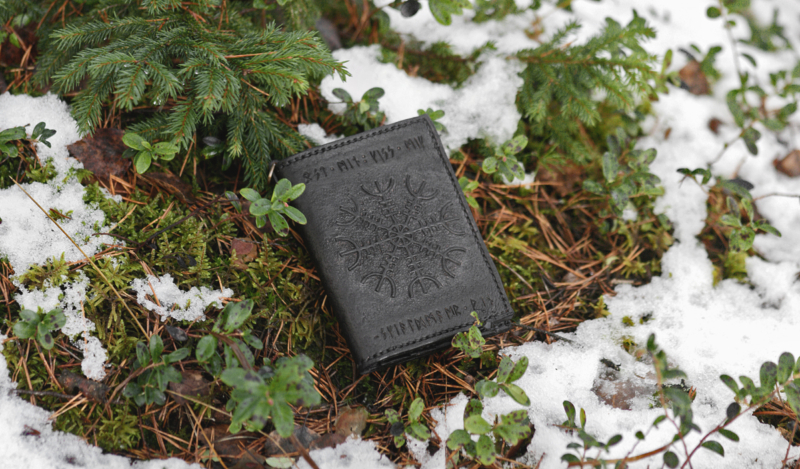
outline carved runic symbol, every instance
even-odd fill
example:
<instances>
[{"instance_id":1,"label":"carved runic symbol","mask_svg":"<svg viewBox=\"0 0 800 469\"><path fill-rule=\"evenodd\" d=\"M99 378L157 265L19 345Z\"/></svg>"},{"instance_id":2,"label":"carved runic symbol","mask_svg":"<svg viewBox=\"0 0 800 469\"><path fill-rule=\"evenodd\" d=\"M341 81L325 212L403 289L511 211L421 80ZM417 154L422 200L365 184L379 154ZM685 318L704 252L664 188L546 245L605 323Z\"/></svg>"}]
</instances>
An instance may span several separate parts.
<instances>
[{"instance_id":1,"label":"carved runic symbol","mask_svg":"<svg viewBox=\"0 0 800 469\"><path fill-rule=\"evenodd\" d=\"M463 217L458 211L459 207L453 202L437 203L438 189L429 189L426 181L407 176L401 181L389 178L361 185L356 195L350 196L346 203L339 206L336 222L342 234L334 238L340 248L338 254L346 261L349 272L358 269L361 273L360 282L374 287L374 291L393 298L400 294L407 294L410 298L442 288L443 276L456 277L467 250L456 243L467 234Z\"/></svg>"}]
</instances>

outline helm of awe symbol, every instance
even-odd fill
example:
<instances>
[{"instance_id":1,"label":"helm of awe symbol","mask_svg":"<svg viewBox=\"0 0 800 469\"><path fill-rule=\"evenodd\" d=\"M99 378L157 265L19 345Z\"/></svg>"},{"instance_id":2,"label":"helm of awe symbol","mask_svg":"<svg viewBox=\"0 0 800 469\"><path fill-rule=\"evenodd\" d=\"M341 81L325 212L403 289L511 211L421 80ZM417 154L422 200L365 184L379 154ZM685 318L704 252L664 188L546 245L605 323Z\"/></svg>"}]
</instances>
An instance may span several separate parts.
<instances>
[{"instance_id":1,"label":"helm of awe symbol","mask_svg":"<svg viewBox=\"0 0 800 469\"><path fill-rule=\"evenodd\" d=\"M408 174L403 181L403 188L398 188L393 178L361 186L356 195L348 197L349 203L340 206L336 222L342 232L334 238L340 246L339 256L346 260L348 271L358 270L361 274L360 283L374 285L374 291L395 298L401 290L411 298L418 294L425 294L443 286L444 276L455 278L465 260L467 249L458 245L458 240L466 235L463 217L458 216L459 207L452 201L441 202L438 189L426 190L426 180L414 182Z\"/></svg>"}]
</instances>

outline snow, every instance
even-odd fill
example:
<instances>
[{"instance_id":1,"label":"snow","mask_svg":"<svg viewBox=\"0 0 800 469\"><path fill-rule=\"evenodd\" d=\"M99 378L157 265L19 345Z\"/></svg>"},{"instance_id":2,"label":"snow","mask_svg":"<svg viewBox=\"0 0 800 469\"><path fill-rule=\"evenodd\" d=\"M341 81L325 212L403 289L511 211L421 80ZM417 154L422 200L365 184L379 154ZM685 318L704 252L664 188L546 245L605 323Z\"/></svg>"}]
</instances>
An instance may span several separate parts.
<instances>
[{"instance_id":1,"label":"snow","mask_svg":"<svg viewBox=\"0 0 800 469\"><path fill-rule=\"evenodd\" d=\"M560 457L577 438L554 427L566 420L562 404L565 399L587 412L587 430L604 441L618 433L624 438L606 457L623 457L634 443L636 430L645 431L662 409L650 408L656 387L651 365L635 359L620 346L624 339L643 345L652 332L674 365L687 373L686 383L698 391L693 406L696 424L706 433L722 421L733 394L719 379L720 374L758 378L759 365L788 351L800 357L800 281L800 208L796 197L758 197L773 193L800 194L800 182L775 171L771 161L785 155L798 141L787 131L778 137L762 128L758 157L749 156L741 141L731 145L711 169L716 177L738 176L753 183L757 210L784 236L757 235L754 246L761 256L746 259L748 283L726 280L714 285L711 261L696 237L706 221L706 193L676 169L705 167L738 134L725 104L725 92L738 84L731 47L720 19L708 19L704 12L712 2L644 0L574 0L571 14L546 2L539 11L526 10L502 20L475 24L468 21L472 13L454 17L451 27L437 24L425 5L414 18L403 18L392 8L385 8L394 31L424 42L448 41L457 53L468 54L492 40L496 49L482 52L480 69L458 89L410 76L392 64L379 63L379 45L336 50L334 57L345 62L353 76L343 83L335 76L324 79L320 89L335 113L345 110L331 90L341 86L357 100L371 87L380 86L387 92L379 101L389 123L417 116L417 109L444 109L442 142L451 151L474 137L501 143L514 135L520 117L515 104L521 66L508 55L539 44L524 33L541 17L544 39L573 18L584 26L569 40L577 43L598 32L609 16L624 24L632 18L634 8L656 28L658 35L644 46L659 55L695 44L702 50L718 44L724 48L715 61L722 74L711 96L695 96L674 87L653 104L655 117L648 119L639 147L659 150L650 171L660 177L665 191L654 207L672 221L676 242L662 258L662 274L643 286L620 285L605 301L610 315L583 323L564 340L549 345L540 341L500 350L515 359L527 355L531 366L518 382L532 400L527 412L537 431L520 462L545 469L565 467ZM105 455L73 436L51 431L46 412L4 392L13 387L4 359L0 358L0 439L12 442L6 460L34 467L60 467L67 455L75 455L87 467L126 467L127 460ZM15 187L0 192L0 255L7 256L18 273L64 251L67 260L81 259L30 206ZM737 443L713 437L725 446L725 459L708 451L698 451L692 458L693 467L779 468L789 445L774 428L758 422L750 412L729 426L742 439ZM64 104L50 95L42 98L14 97L0 96L0 128L43 120L58 130L51 149L42 146L39 155L52 158L61 175L79 164L66 157L65 145L79 138ZM138 303L164 317L186 320L201 318L206 307L231 293L195 287L182 292L168 276L134 280ZM81 202L79 187L57 178L45 185L29 185L37 197L63 212L73 210L69 229L94 253L101 240L83 241L103 219ZM20 290L16 300L25 305L62 306L69 317L65 330L79 338L94 328L80 316L80 300L87 294L81 281L37 291ZM362 467L393 467L372 442L352 439L337 447L310 452L321 468ZM800 46L800 2L755 0L753 11L763 21L771 21L772 8L781 9L780 19L795 50ZM767 84L769 72L789 67L797 61L793 51L763 52L739 42L736 47L758 60L757 69L739 59L740 68ZM463 425L463 412L469 398L462 394L432 412L436 433L444 440ZM409 439L409 449L424 469L441 469L445 463L445 449L429 455L426 444ZM637 446L634 456L669 442L675 430L665 421ZM484 401L485 419L523 407L503 394ZM631 391L625 410L608 405L599 395L624 388ZM324 144L332 140L317 123L298 130L315 144ZM629 464L632 468L661 467L661 454ZM731 32L735 38L750 37L746 22L739 20ZM87 359L103 362L91 335L88 339ZM707 128L712 116L723 120L718 136ZM40 437L21 437L24 424L41 432ZM683 54L675 53L672 67L675 71L687 62ZM600 359L619 364L620 372L610 373ZM703 434L693 433L685 438L690 450ZM789 460L800 458L800 447L790 447ZM23 208L35 221L16 221ZM33 234L46 233L48 243L33 238ZM623 219L636 219L635 210L627 210ZM623 317L633 318L634 326L624 326ZM516 0L519 7L528 7L530 0ZM5 239L14 230L16 243ZM784 104L770 99L769 108ZM168 467L186 467L174 460ZM530 172L523 183L536 177Z\"/></svg>"},{"instance_id":2,"label":"snow","mask_svg":"<svg viewBox=\"0 0 800 469\"><path fill-rule=\"evenodd\" d=\"M323 128L318 123L313 123L309 124L298 124L298 133L308 139L312 143L318 146L332 142L341 138L341 136L334 135L328 136Z\"/></svg>"},{"instance_id":3,"label":"snow","mask_svg":"<svg viewBox=\"0 0 800 469\"><path fill-rule=\"evenodd\" d=\"M322 469L350 469L363 468L388 469L396 467L388 458L377 451L377 445L372 441L365 441L358 438L351 437L343 443L333 448L326 448L309 451L310 458ZM297 469L311 469L310 465L302 458L298 458L296 465Z\"/></svg>"},{"instance_id":4,"label":"snow","mask_svg":"<svg viewBox=\"0 0 800 469\"><path fill-rule=\"evenodd\" d=\"M222 299L233 297L233 291L228 288L221 291L215 291L205 287L193 287L187 292L180 290L169 273L159 277L149 276L145 279L135 279L130 285L137 295L137 302L143 307L160 315L164 321L168 316L181 321L192 321L203 319L205 310L209 306L213 305L218 308L222 308ZM149 295L152 299L153 293L159 302L157 303L147 298Z\"/></svg>"},{"instance_id":5,"label":"snow","mask_svg":"<svg viewBox=\"0 0 800 469\"><path fill-rule=\"evenodd\" d=\"M332 93L335 88L344 88L357 102L369 88L378 87L384 89L385 95L379 99L380 108L386 113L386 124L418 116L417 110L430 108L445 111L445 116L438 120L448 129L440 136L446 150L456 150L470 139L486 138L499 145L512 137L521 117L515 105L517 90L523 83L518 74L524 68L517 62L498 57L488 57L484 65L457 90L445 84L433 83L422 77L411 77L394 65L379 62L380 50L378 45L338 49L333 54L337 60L347 61L346 66L353 76L343 83L337 75L324 78L320 87L323 96L330 102L329 109L342 115L347 107Z\"/></svg>"}]
</instances>

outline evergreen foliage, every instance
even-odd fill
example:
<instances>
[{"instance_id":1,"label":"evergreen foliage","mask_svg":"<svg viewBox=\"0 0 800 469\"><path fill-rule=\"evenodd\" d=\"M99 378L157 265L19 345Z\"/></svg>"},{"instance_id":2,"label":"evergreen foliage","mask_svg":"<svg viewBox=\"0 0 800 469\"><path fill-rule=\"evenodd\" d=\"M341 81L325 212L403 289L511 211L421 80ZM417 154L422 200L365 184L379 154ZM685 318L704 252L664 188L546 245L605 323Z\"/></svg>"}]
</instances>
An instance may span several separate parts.
<instances>
[{"instance_id":1,"label":"evergreen foliage","mask_svg":"<svg viewBox=\"0 0 800 469\"><path fill-rule=\"evenodd\" d=\"M80 89L73 102L73 113L82 132L91 132L102 120L105 106L121 111L131 111L140 106L160 106L155 114L128 127L146 139L168 141L187 149L197 142L196 135L214 127L224 129L227 138L225 157L243 159L246 182L260 190L267 186L270 160L293 154L302 148L302 138L277 116L274 109L287 105L292 98L307 93L310 82L335 72L344 77L347 73L313 32L303 31L291 32L269 25L263 29L256 26L231 4L225 10L209 0L189 5L169 0L151 0L141 3L128 0L108 5L101 2L91 12L50 34L50 47L44 47L36 79L41 84L53 78L54 89L61 94Z\"/></svg>"},{"instance_id":2,"label":"evergreen foliage","mask_svg":"<svg viewBox=\"0 0 800 469\"><path fill-rule=\"evenodd\" d=\"M609 106L614 110L631 111L639 99L651 95L653 91L650 81L656 77L651 65L655 58L643 49L640 42L656 35L641 17L636 16L625 26L606 18L606 27L598 34L579 46L567 44L567 38L581 27L573 21L558 31L551 40L534 49L518 52L518 59L528 64L522 74L524 82L520 95L520 107L525 119L530 123L532 136L553 145L559 153L579 162L586 162L597 155L586 135L586 129L601 124L601 106ZM603 100L594 99L600 93Z\"/></svg>"}]
</instances>

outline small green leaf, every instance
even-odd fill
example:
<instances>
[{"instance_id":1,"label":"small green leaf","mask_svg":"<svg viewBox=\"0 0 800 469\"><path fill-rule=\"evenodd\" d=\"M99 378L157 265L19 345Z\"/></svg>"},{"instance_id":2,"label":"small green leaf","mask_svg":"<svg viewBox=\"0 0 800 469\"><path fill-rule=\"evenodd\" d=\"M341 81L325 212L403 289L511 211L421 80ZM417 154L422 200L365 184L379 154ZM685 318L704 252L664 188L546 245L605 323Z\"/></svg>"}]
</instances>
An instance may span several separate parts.
<instances>
[{"instance_id":1,"label":"small green leaf","mask_svg":"<svg viewBox=\"0 0 800 469\"><path fill-rule=\"evenodd\" d=\"M729 109L731 113L734 118L735 122L738 127L744 127L745 118L745 114L739 105L736 98L740 90L731 90L726 96L726 102Z\"/></svg>"},{"instance_id":2,"label":"small green leaf","mask_svg":"<svg viewBox=\"0 0 800 469\"><path fill-rule=\"evenodd\" d=\"M495 397L498 393L500 389L498 384L496 382L485 380L481 380L476 384L475 389L478 394L483 398L488 398Z\"/></svg>"},{"instance_id":3,"label":"small green leaf","mask_svg":"<svg viewBox=\"0 0 800 469\"><path fill-rule=\"evenodd\" d=\"M273 228L279 235L284 236L286 235L286 231L289 227L286 221L283 216L273 211L269 211L268 216L269 220Z\"/></svg>"},{"instance_id":4,"label":"small green leaf","mask_svg":"<svg viewBox=\"0 0 800 469\"><path fill-rule=\"evenodd\" d=\"M746 129L742 136L743 139L747 147L749 152L754 155L758 155L758 148L756 142L761 138L761 133L755 129L751 127L751 128Z\"/></svg>"},{"instance_id":5,"label":"small green leaf","mask_svg":"<svg viewBox=\"0 0 800 469\"><path fill-rule=\"evenodd\" d=\"M172 363L176 363L182 360L187 357L190 353L190 349L188 347L184 347L174 351L169 354L164 358L164 362L168 364Z\"/></svg>"},{"instance_id":6,"label":"small green leaf","mask_svg":"<svg viewBox=\"0 0 800 469\"><path fill-rule=\"evenodd\" d=\"M721 13L720 9L714 6L710 6L712 7L708 7L707 12L706 10L707 17L714 19L714 18L718 18L721 14ZM671 466L669 467L673 467L675 466Z\"/></svg>"},{"instance_id":7,"label":"small green leaf","mask_svg":"<svg viewBox=\"0 0 800 469\"><path fill-rule=\"evenodd\" d=\"M670 468L674 468L678 466L679 460L676 454L670 451L666 451L663 456L663 460L665 465Z\"/></svg>"},{"instance_id":8,"label":"small green leaf","mask_svg":"<svg viewBox=\"0 0 800 469\"><path fill-rule=\"evenodd\" d=\"M280 469L288 469L294 466L294 459L287 457L276 457L267 457L265 461L268 466Z\"/></svg>"},{"instance_id":9,"label":"small green leaf","mask_svg":"<svg viewBox=\"0 0 800 469\"><path fill-rule=\"evenodd\" d=\"M287 178L283 178L278 181L275 187L271 198L271 202L279 201L284 195L288 193L292 186L291 182Z\"/></svg>"},{"instance_id":10,"label":"small green leaf","mask_svg":"<svg viewBox=\"0 0 800 469\"><path fill-rule=\"evenodd\" d=\"M598 182L591 180L587 179L583 181L582 186L584 190L593 194L598 195L604 195L605 191L604 187Z\"/></svg>"},{"instance_id":11,"label":"small green leaf","mask_svg":"<svg viewBox=\"0 0 800 469\"><path fill-rule=\"evenodd\" d=\"M299 224L306 224L307 220L304 214L294 207L290 206L286 206L283 211L285 215Z\"/></svg>"},{"instance_id":12,"label":"small green leaf","mask_svg":"<svg viewBox=\"0 0 800 469\"><path fill-rule=\"evenodd\" d=\"M418 421L421 416L424 409L424 402L421 398L417 397L411 404L408 411L408 417L409 421Z\"/></svg>"},{"instance_id":13,"label":"small green leaf","mask_svg":"<svg viewBox=\"0 0 800 469\"><path fill-rule=\"evenodd\" d=\"M283 200L287 201L291 201L296 199L304 193L306 186L302 182L291 187L283 196Z\"/></svg>"},{"instance_id":14,"label":"small green leaf","mask_svg":"<svg viewBox=\"0 0 800 469\"><path fill-rule=\"evenodd\" d=\"M610 152L605 152L602 156L602 165L603 173L604 177L607 182L612 182L617 179L620 168L617 157Z\"/></svg>"},{"instance_id":15,"label":"small green leaf","mask_svg":"<svg viewBox=\"0 0 800 469\"><path fill-rule=\"evenodd\" d=\"M794 357L791 353L785 352L780 355L778 363L778 368L777 379L778 383L782 384L786 382L792 374L793 367L795 362Z\"/></svg>"},{"instance_id":16,"label":"small green leaf","mask_svg":"<svg viewBox=\"0 0 800 469\"><path fill-rule=\"evenodd\" d=\"M530 430L527 426L511 424L503 424L497 426L494 430L495 436L503 439L510 445L515 445L520 440L524 439L530 435Z\"/></svg>"},{"instance_id":17,"label":"small green leaf","mask_svg":"<svg viewBox=\"0 0 800 469\"><path fill-rule=\"evenodd\" d=\"M142 144L146 141L142 137L135 133L128 132L123 135L122 139L124 144L131 148L138 150L144 150L147 148ZM0 133L0 138L2 135Z\"/></svg>"},{"instance_id":18,"label":"small green leaf","mask_svg":"<svg viewBox=\"0 0 800 469\"><path fill-rule=\"evenodd\" d=\"M196 348L196 357L199 362L206 362L211 359L215 352L217 347L217 338L211 335L208 335L201 338L198 342Z\"/></svg>"},{"instance_id":19,"label":"small green leaf","mask_svg":"<svg viewBox=\"0 0 800 469\"><path fill-rule=\"evenodd\" d=\"M54 344L54 340L52 334L45 328L40 325L37 330L37 338L39 342L45 349L49 350L53 348Z\"/></svg>"},{"instance_id":20,"label":"small green leaf","mask_svg":"<svg viewBox=\"0 0 800 469\"><path fill-rule=\"evenodd\" d=\"M567 420L571 423L574 424L574 422L576 414L576 410L573 404L569 401L564 400L566 401L563 401L563 405L565 412L567 416Z\"/></svg>"},{"instance_id":21,"label":"small green leaf","mask_svg":"<svg viewBox=\"0 0 800 469\"><path fill-rule=\"evenodd\" d=\"M271 208L271 203L266 199L259 199L254 202L252 202L249 208L250 213L255 216L262 216L266 215L270 212Z\"/></svg>"},{"instance_id":22,"label":"small green leaf","mask_svg":"<svg viewBox=\"0 0 800 469\"><path fill-rule=\"evenodd\" d=\"M430 430L423 424L415 421L409 424L406 428L406 432L413 437L418 440L422 440L423 441L428 440L431 436Z\"/></svg>"},{"instance_id":23,"label":"small green leaf","mask_svg":"<svg viewBox=\"0 0 800 469\"><path fill-rule=\"evenodd\" d=\"M718 430L721 435L735 442L739 442L739 438L737 434L729 430L722 428Z\"/></svg>"},{"instance_id":24,"label":"small green leaf","mask_svg":"<svg viewBox=\"0 0 800 469\"><path fill-rule=\"evenodd\" d=\"M482 416L478 415L471 415L464 420L464 428L469 432L473 434L485 434L491 431L492 427Z\"/></svg>"},{"instance_id":25,"label":"small green leaf","mask_svg":"<svg viewBox=\"0 0 800 469\"><path fill-rule=\"evenodd\" d=\"M179 147L169 142L159 142L154 145L153 148L154 153L161 155L163 160L168 161L172 160L177 152L179 151Z\"/></svg>"},{"instance_id":26,"label":"small green leaf","mask_svg":"<svg viewBox=\"0 0 800 469\"><path fill-rule=\"evenodd\" d=\"M271 411L272 419L274 425L279 434L285 438L286 438L292 435L294 427L294 421L292 409L285 402L275 401Z\"/></svg>"},{"instance_id":27,"label":"small green leaf","mask_svg":"<svg viewBox=\"0 0 800 469\"><path fill-rule=\"evenodd\" d=\"M760 380L762 388L771 390L774 388L777 381L778 367L774 362L768 361L763 363L760 369Z\"/></svg>"},{"instance_id":28,"label":"small green leaf","mask_svg":"<svg viewBox=\"0 0 800 469\"><path fill-rule=\"evenodd\" d=\"M735 380L731 377L727 375L723 374L720 378L726 386L727 386L733 391L735 395L738 395L739 391L739 389L738 385Z\"/></svg>"},{"instance_id":29,"label":"small green leaf","mask_svg":"<svg viewBox=\"0 0 800 469\"><path fill-rule=\"evenodd\" d=\"M796 383L800 380L795 379L792 383L787 384L784 389L786 396L786 400L791 408L795 415L800 415L800 386Z\"/></svg>"},{"instance_id":30,"label":"small green leaf","mask_svg":"<svg viewBox=\"0 0 800 469\"><path fill-rule=\"evenodd\" d=\"M472 442L470 435L466 430L459 429L452 432L448 438L447 443L447 447L451 450L455 450L462 446L466 445Z\"/></svg>"},{"instance_id":31,"label":"small green leaf","mask_svg":"<svg viewBox=\"0 0 800 469\"><path fill-rule=\"evenodd\" d=\"M47 313L42 321L41 325L45 327L50 331L61 329L66 323L66 317L61 309L54 309Z\"/></svg>"},{"instance_id":32,"label":"small green leaf","mask_svg":"<svg viewBox=\"0 0 800 469\"><path fill-rule=\"evenodd\" d=\"M45 122L39 122L34 128L33 132L31 136L34 139L38 139L38 138L42 133L45 130L46 126Z\"/></svg>"},{"instance_id":33,"label":"small green leaf","mask_svg":"<svg viewBox=\"0 0 800 469\"><path fill-rule=\"evenodd\" d=\"M353 100L350 94L345 90L341 88L335 88L332 92L332 94L340 99L345 102L352 102Z\"/></svg>"},{"instance_id":34,"label":"small green leaf","mask_svg":"<svg viewBox=\"0 0 800 469\"><path fill-rule=\"evenodd\" d=\"M497 383L505 383L511 372L514 366L514 362L507 356L503 356L499 365L497 373Z\"/></svg>"},{"instance_id":35,"label":"small green leaf","mask_svg":"<svg viewBox=\"0 0 800 469\"><path fill-rule=\"evenodd\" d=\"M724 457L724 449L721 444L715 441L707 441L701 444L701 446L720 455Z\"/></svg>"},{"instance_id":36,"label":"small green leaf","mask_svg":"<svg viewBox=\"0 0 800 469\"><path fill-rule=\"evenodd\" d=\"M231 333L243 325L246 320L251 316L254 305L253 300L247 299L240 302L229 302L225 307L222 314L226 314L226 319L224 329L226 332Z\"/></svg>"},{"instance_id":37,"label":"small green leaf","mask_svg":"<svg viewBox=\"0 0 800 469\"><path fill-rule=\"evenodd\" d=\"M493 174L497 169L497 164L498 162L496 158L492 157L488 157L483 160L482 167L483 171L488 174Z\"/></svg>"},{"instance_id":38,"label":"small green leaf","mask_svg":"<svg viewBox=\"0 0 800 469\"><path fill-rule=\"evenodd\" d=\"M516 381L524 375L528 368L529 360L527 357L523 356L515 363L513 368L504 382L511 383Z\"/></svg>"},{"instance_id":39,"label":"small green leaf","mask_svg":"<svg viewBox=\"0 0 800 469\"><path fill-rule=\"evenodd\" d=\"M19 312L21 318L25 321L38 323L40 320L39 314L37 312L30 310L24 309Z\"/></svg>"},{"instance_id":40,"label":"small green leaf","mask_svg":"<svg viewBox=\"0 0 800 469\"><path fill-rule=\"evenodd\" d=\"M15 127L1 131L0 132L0 142L7 142L7 141L24 139L26 137L26 133L24 127Z\"/></svg>"},{"instance_id":41,"label":"small green leaf","mask_svg":"<svg viewBox=\"0 0 800 469\"><path fill-rule=\"evenodd\" d=\"M481 435L475 445L476 456L478 460L482 465L487 466L494 464L496 458L494 444L490 438L486 435Z\"/></svg>"},{"instance_id":42,"label":"small green leaf","mask_svg":"<svg viewBox=\"0 0 800 469\"><path fill-rule=\"evenodd\" d=\"M123 396L130 398L134 397L142 393L141 387L135 382L130 382L123 391Z\"/></svg>"},{"instance_id":43,"label":"small green leaf","mask_svg":"<svg viewBox=\"0 0 800 469\"><path fill-rule=\"evenodd\" d=\"M507 383L505 384L501 384L500 388L504 391L514 400L520 404L526 406L530 406L530 400L526 393L521 388L514 384Z\"/></svg>"},{"instance_id":44,"label":"small green leaf","mask_svg":"<svg viewBox=\"0 0 800 469\"><path fill-rule=\"evenodd\" d=\"M142 174L146 172L149 168L151 164L152 159L151 154L147 151L139 151L134 158L134 165L137 173Z\"/></svg>"},{"instance_id":45,"label":"small green leaf","mask_svg":"<svg viewBox=\"0 0 800 469\"><path fill-rule=\"evenodd\" d=\"M358 109L360 113L364 114L368 112L370 108L370 103L365 100L361 100L359 104Z\"/></svg>"},{"instance_id":46,"label":"small green leaf","mask_svg":"<svg viewBox=\"0 0 800 469\"><path fill-rule=\"evenodd\" d=\"M151 361L148 352L147 346L143 341L138 341L136 347L136 354L138 362L140 367L144 367Z\"/></svg>"},{"instance_id":47,"label":"small green leaf","mask_svg":"<svg viewBox=\"0 0 800 469\"><path fill-rule=\"evenodd\" d=\"M24 321L19 321L14 325L13 329L15 336L21 339L27 339L35 335L37 331L37 323Z\"/></svg>"},{"instance_id":48,"label":"small green leaf","mask_svg":"<svg viewBox=\"0 0 800 469\"><path fill-rule=\"evenodd\" d=\"M378 87L374 87L366 91L362 96L362 100L374 100L378 99L383 96L384 96L385 92L382 88Z\"/></svg>"},{"instance_id":49,"label":"small green leaf","mask_svg":"<svg viewBox=\"0 0 800 469\"><path fill-rule=\"evenodd\" d=\"M260 199L261 198L259 193L254 190L250 188L244 188L240 190L240 194L246 199L252 202L254 202Z\"/></svg>"},{"instance_id":50,"label":"small green leaf","mask_svg":"<svg viewBox=\"0 0 800 469\"><path fill-rule=\"evenodd\" d=\"M152 334L149 340L149 350L151 361L155 362L159 359L164 348L162 340L158 334Z\"/></svg>"}]
</instances>

